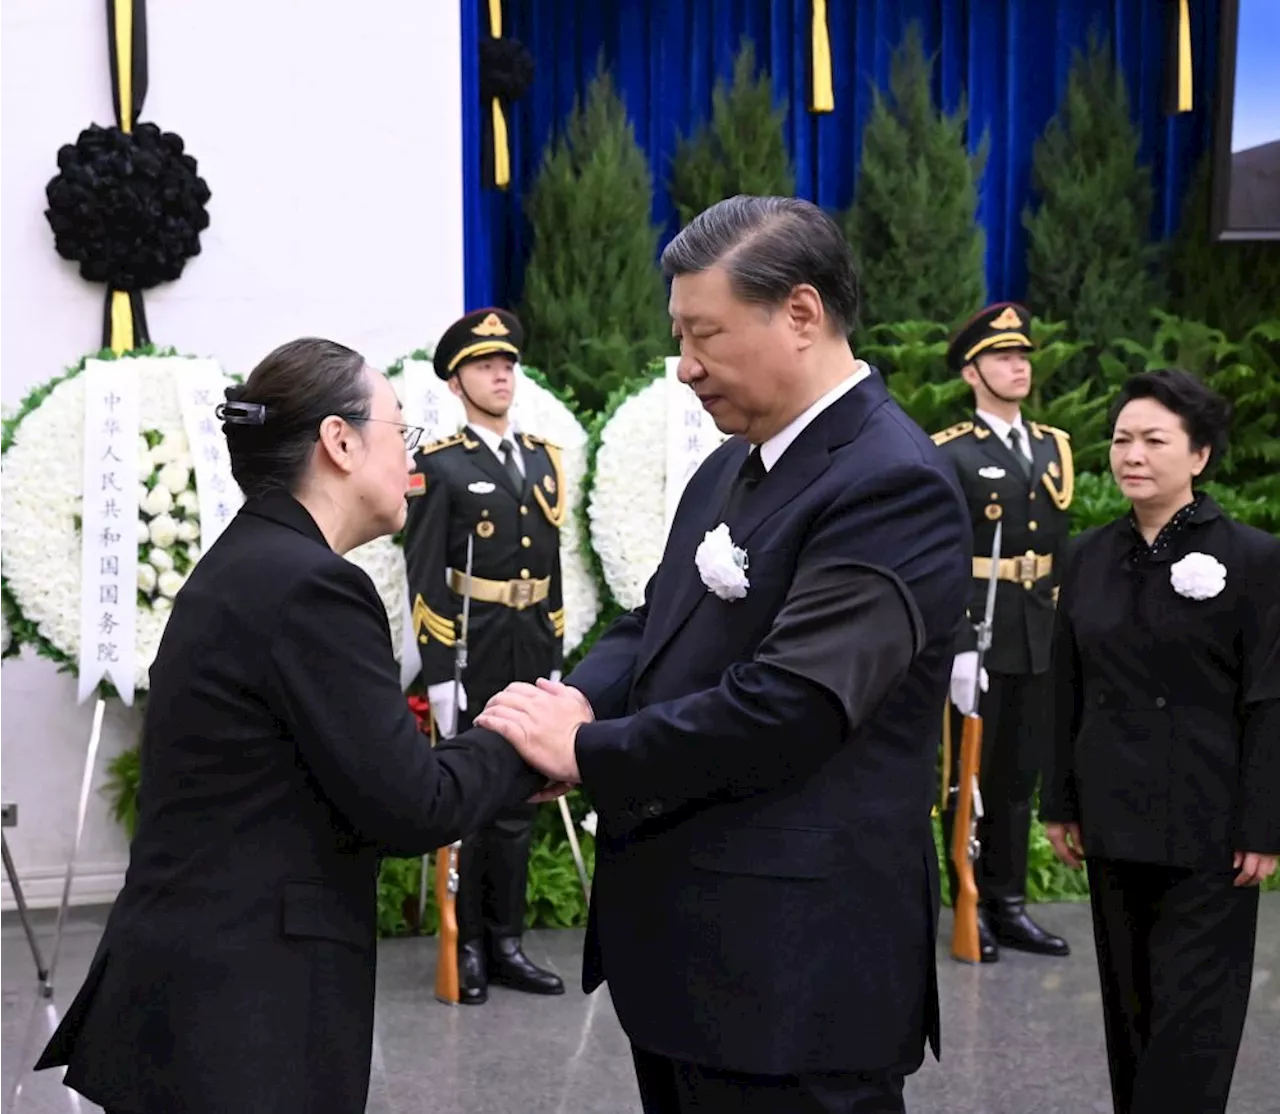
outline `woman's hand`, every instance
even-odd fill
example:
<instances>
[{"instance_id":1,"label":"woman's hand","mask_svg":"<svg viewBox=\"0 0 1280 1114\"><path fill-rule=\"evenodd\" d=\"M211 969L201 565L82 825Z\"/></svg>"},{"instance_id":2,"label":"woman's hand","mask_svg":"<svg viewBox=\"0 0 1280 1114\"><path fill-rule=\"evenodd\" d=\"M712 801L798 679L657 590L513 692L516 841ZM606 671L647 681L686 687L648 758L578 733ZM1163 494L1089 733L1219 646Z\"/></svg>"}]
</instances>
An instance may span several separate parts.
<instances>
[{"instance_id":1,"label":"woman's hand","mask_svg":"<svg viewBox=\"0 0 1280 1114\"><path fill-rule=\"evenodd\" d=\"M1233 858L1233 867L1239 871L1233 885L1239 887L1257 885L1274 873L1277 867L1277 854L1235 851Z\"/></svg>"},{"instance_id":2,"label":"woman's hand","mask_svg":"<svg viewBox=\"0 0 1280 1114\"><path fill-rule=\"evenodd\" d=\"M1045 831L1056 856L1065 864L1073 869L1081 869L1085 855L1080 825L1074 822L1066 823L1050 822L1045 824Z\"/></svg>"}]
</instances>

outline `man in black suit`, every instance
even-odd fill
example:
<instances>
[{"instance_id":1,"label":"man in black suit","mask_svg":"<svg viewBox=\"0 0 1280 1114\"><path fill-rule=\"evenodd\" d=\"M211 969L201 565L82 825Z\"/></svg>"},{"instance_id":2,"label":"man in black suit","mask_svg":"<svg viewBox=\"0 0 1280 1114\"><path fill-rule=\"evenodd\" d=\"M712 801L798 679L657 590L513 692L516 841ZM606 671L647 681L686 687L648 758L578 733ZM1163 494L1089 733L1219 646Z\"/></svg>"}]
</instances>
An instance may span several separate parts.
<instances>
[{"instance_id":1,"label":"man in black suit","mask_svg":"<svg viewBox=\"0 0 1280 1114\"><path fill-rule=\"evenodd\" d=\"M591 992L607 978L620 1020L631 1040L645 1110L901 1111L903 1081L939 1037L935 971L937 864L930 828L934 750L970 567L970 530L953 474L928 438L892 401L878 373L853 355L847 340L859 303L854 263L836 226L816 206L798 199L738 197L720 203L696 218L664 251L673 323L681 348L680 376L730 438L690 479L644 604L615 623L564 684L515 685L495 698L476 723L499 730L551 778L584 784L598 811L597 869L584 962L584 987Z\"/></svg>"},{"instance_id":2,"label":"man in black suit","mask_svg":"<svg viewBox=\"0 0 1280 1114\"><path fill-rule=\"evenodd\" d=\"M434 369L463 403L468 423L462 432L421 449L417 454L406 523L405 551L414 622L431 709L439 732L449 738L508 683L560 675L564 626L559 531L568 507L558 447L526 432L516 433L509 420L524 330L515 314L487 307L466 315L447 329L434 353ZM521 802L464 839L459 856L458 924L460 1001L469 1005L486 1002L489 981L534 994L563 994L562 978L533 964L522 951L529 856L536 805ZM469 539L474 547L468 632L468 666L455 695L455 648L462 618Z\"/></svg>"},{"instance_id":3,"label":"man in black suit","mask_svg":"<svg viewBox=\"0 0 1280 1114\"><path fill-rule=\"evenodd\" d=\"M984 613L996 524L1002 525L1002 549L991 646L985 658L980 705L984 726L980 785L984 814L977 827L981 853L974 873L980 896L978 919L982 962L997 962L1000 945L1041 955L1068 956L1068 942L1040 927L1025 911L1025 887L1033 792L1047 753L1047 707L1052 694L1050 669L1055 600L1069 529L1075 469L1067 433L1023 418L1020 408L1032 385L1030 312L1018 303L1002 302L983 309L959 330L948 347L947 361L974 390L975 416L932 437L952 463L968 504L974 535L973 574L969 590L969 616L976 622ZM968 620L961 627L952 673L950 735L958 743L978 685L975 628ZM956 796L949 791L942 817L946 848L950 848ZM949 787L958 785L960 748L953 744ZM957 892L956 871L948 853L947 864L953 896Z\"/></svg>"}]
</instances>

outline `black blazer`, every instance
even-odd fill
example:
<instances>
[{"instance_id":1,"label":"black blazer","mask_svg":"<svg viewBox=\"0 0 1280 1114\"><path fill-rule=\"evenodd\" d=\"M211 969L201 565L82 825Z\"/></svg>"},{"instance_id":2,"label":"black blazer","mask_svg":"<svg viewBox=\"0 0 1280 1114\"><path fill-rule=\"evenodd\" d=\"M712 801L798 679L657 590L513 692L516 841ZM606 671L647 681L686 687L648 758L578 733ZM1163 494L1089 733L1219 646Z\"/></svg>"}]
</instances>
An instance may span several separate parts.
<instances>
[{"instance_id":1,"label":"black blazer","mask_svg":"<svg viewBox=\"0 0 1280 1114\"><path fill-rule=\"evenodd\" d=\"M401 692L385 610L367 574L331 550L303 506L282 493L248 503L197 565L175 603L152 673L143 739L139 818L127 875L86 980L37 1066L67 1065L66 1084L109 1109L125 1112L356 1114L365 1108L372 1042L377 871L380 852L424 853L475 829L501 808L525 799L543 783L500 737L477 729L431 750Z\"/></svg>"},{"instance_id":2,"label":"black blazer","mask_svg":"<svg viewBox=\"0 0 1280 1114\"><path fill-rule=\"evenodd\" d=\"M905 416L874 373L813 420L728 521L734 542L747 549L748 592L730 602L708 592L695 566L695 550L717 524L748 447L736 437L713 453L689 482L644 604L615 623L567 680L590 698L598 720L578 729L576 751L582 778L598 809L597 868L583 969L588 992L606 978L623 1027L639 1046L673 1057L752 1073L918 1067L927 1037L938 1045L935 969L937 866L930 821L938 738L958 623L967 599L971 556L968 518L950 466L925 434Z\"/></svg>"},{"instance_id":3,"label":"black blazer","mask_svg":"<svg viewBox=\"0 0 1280 1114\"><path fill-rule=\"evenodd\" d=\"M1073 545L1060 596L1055 654L1057 695L1054 758L1042 791L1041 816L1045 821L1080 822L1087 855L1211 870L1230 869L1233 851L1280 852L1280 540L1228 518L1207 496L1187 524L1150 563L1128 561L1137 536L1128 516L1083 534ZM1171 566L1191 553L1209 554L1225 567L1225 587L1212 598L1196 600L1180 594L1173 588Z\"/></svg>"}]
</instances>

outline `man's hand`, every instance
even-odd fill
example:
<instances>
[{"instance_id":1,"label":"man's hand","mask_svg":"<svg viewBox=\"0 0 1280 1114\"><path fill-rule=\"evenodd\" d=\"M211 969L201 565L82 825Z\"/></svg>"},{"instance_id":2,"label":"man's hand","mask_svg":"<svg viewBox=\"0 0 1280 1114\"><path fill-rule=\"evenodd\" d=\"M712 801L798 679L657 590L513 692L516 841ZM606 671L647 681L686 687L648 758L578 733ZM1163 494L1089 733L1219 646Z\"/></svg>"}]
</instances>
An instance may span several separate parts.
<instances>
[{"instance_id":1,"label":"man's hand","mask_svg":"<svg viewBox=\"0 0 1280 1114\"><path fill-rule=\"evenodd\" d=\"M1278 856L1274 854L1236 851L1233 857L1233 866L1239 873L1233 883L1236 887L1257 885L1273 874L1277 867Z\"/></svg>"},{"instance_id":2,"label":"man's hand","mask_svg":"<svg viewBox=\"0 0 1280 1114\"><path fill-rule=\"evenodd\" d=\"M520 682L514 683L493 697L475 721L476 725L499 733L511 743L529 764L555 781L576 784L580 782L574 747L577 727L595 718L589 703L580 691L557 682L541 679L534 685Z\"/></svg>"},{"instance_id":3,"label":"man's hand","mask_svg":"<svg viewBox=\"0 0 1280 1114\"><path fill-rule=\"evenodd\" d=\"M976 651L965 651L956 655L953 664L950 683L950 699L961 715L971 715L975 710L975 682L979 682L982 692L988 691L989 680L986 668L982 669L980 678L976 676L978 669L978 655Z\"/></svg>"},{"instance_id":4,"label":"man's hand","mask_svg":"<svg viewBox=\"0 0 1280 1114\"><path fill-rule=\"evenodd\" d=\"M1082 867L1085 854L1080 825L1074 822L1068 823L1049 822L1044 825L1046 834L1057 857L1065 864L1074 869Z\"/></svg>"}]
</instances>

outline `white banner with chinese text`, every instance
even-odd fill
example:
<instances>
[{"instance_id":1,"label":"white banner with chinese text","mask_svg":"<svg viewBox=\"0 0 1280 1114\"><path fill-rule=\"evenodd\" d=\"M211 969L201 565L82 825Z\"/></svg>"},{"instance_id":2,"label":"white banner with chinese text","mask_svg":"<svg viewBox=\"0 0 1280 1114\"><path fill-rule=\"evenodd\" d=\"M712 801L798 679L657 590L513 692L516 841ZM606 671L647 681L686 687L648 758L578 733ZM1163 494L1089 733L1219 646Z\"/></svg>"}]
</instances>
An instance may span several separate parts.
<instances>
[{"instance_id":1,"label":"white banner with chinese text","mask_svg":"<svg viewBox=\"0 0 1280 1114\"><path fill-rule=\"evenodd\" d=\"M83 702L105 678L112 683L125 705L132 705L135 687L136 627L138 579L137 566L139 507L139 378L131 360L90 360L82 373L85 386L83 488L81 516L82 556L78 701Z\"/></svg>"},{"instance_id":2,"label":"white banner with chinese text","mask_svg":"<svg viewBox=\"0 0 1280 1114\"><path fill-rule=\"evenodd\" d=\"M465 413L462 403L452 392L446 382L438 378L430 361L409 359L404 361L402 368L401 400L405 424L423 427L422 445L456 434L465 423Z\"/></svg>"},{"instance_id":3,"label":"white banner with chinese text","mask_svg":"<svg viewBox=\"0 0 1280 1114\"><path fill-rule=\"evenodd\" d=\"M244 497L232 476L225 436L215 413L216 407L225 400L225 388L229 384L219 364L211 359L180 358L175 360L174 379L178 391L184 426L192 458L200 512L201 552L207 552L241 506Z\"/></svg>"},{"instance_id":4,"label":"white banner with chinese text","mask_svg":"<svg viewBox=\"0 0 1280 1114\"><path fill-rule=\"evenodd\" d=\"M707 456L727 438L719 431L691 388L680 382L677 376L679 357L668 357L665 362L667 389L666 454L666 528L668 533L686 484Z\"/></svg>"}]
</instances>

